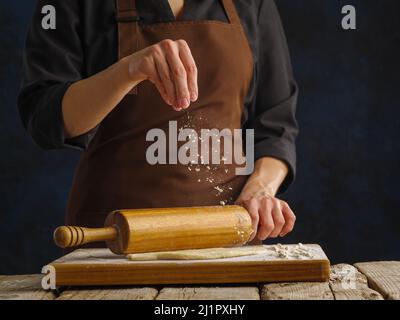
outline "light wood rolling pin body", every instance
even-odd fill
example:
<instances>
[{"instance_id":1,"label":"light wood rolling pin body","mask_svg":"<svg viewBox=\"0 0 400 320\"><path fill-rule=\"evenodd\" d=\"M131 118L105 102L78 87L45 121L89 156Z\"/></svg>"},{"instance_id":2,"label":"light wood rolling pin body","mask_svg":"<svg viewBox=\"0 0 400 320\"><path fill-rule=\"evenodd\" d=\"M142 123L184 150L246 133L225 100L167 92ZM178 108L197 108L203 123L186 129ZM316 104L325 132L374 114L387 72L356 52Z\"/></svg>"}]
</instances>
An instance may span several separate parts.
<instances>
[{"instance_id":1,"label":"light wood rolling pin body","mask_svg":"<svg viewBox=\"0 0 400 320\"><path fill-rule=\"evenodd\" d=\"M220 206L214 207L169 208L163 209L144 209L122 210L115 211L109 214L105 222L105 228L91 229L79 227L58 227L54 233L55 244L63 248L79 246L84 244L101 241L106 241L107 245L111 251L117 254L124 254L206 248L239 246L248 242L252 231L251 219L245 208L238 206Z\"/></svg>"}]
</instances>

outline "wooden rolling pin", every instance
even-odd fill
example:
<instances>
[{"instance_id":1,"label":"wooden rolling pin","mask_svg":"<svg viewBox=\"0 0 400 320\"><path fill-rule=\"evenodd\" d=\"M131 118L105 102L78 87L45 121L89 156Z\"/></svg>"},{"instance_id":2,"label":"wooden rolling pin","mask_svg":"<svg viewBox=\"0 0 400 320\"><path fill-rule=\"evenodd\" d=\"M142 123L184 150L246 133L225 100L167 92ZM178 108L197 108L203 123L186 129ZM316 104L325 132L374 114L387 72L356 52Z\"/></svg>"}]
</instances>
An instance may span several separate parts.
<instances>
[{"instance_id":1,"label":"wooden rolling pin","mask_svg":"<svg viewBox=\"0 0 400 320\"><path fill-rule=\"evenodd\" d=\"M68 248L105 240L109 249L116 254L124 254L193 249L240 246L248 242L252 231L251 219L246 209L239 206L219 206L217 207L201 207L179 208L121 210L111 212L106 219L104 228L93 229L71 226L65 226L57 228L54 233L54 241L59 247Z\"/></svg>"}]
</instances>

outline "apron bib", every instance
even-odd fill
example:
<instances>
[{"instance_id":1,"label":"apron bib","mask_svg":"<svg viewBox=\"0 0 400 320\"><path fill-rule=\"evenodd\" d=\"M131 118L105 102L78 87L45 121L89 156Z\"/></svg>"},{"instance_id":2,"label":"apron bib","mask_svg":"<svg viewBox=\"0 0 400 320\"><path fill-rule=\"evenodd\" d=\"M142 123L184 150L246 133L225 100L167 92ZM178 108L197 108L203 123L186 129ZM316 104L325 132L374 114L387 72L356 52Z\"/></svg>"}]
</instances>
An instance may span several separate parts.
<instances>
[{"instance_id":1,"label":"apron bib","mask_svg":"<svg viewBox=\"0 0 400 320\"><path fill-rule=\"evenodd\" d=\"M80 225L90 227L102 227L107 214L113 210L131 208L206 206L234 203L248 177L235 174L236 164L208 164L190 165L176 164L150 165L146 158L146 149L155 142L146 142L146 136L149 130L157 128L170 135L174 133L169 132L170 121L175 121L179 135L179 129L188 128L194 129L199 135L201 129L240 129L245 97L251 82L253 70L253 57L238 15L232 0L221 0L229 22L211 21L178 21L139 26L134 0L116 0L117 12L119 48L119 59L166 39L176 40L183 39L188 43L198 68L199 99L185 111L176 112L163 101L154 85L148 81L140 83L101 123L95 136L81 157L75 174L67 208L67 225Z\"/></svg>"}]
</instances>

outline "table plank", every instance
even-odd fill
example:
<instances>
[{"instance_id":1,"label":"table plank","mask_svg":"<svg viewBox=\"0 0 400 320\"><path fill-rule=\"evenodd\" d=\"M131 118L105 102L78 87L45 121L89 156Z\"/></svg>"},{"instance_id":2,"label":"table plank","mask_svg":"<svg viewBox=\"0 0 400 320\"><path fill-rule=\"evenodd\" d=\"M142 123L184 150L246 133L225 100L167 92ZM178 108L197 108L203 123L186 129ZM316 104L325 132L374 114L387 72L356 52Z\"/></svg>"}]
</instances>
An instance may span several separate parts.
<instances>
[{"instance_id":1,"label":"table plank","mask_svg":"<svg viewBox=\"0 0 400 320\"><path fill-rule=\"evenodd\" d=\"M332 293L328 282L305 282L303 283L291 283L269 284L263 286L261 293L261 299L264 300L334 300L334 297Z\"/></svg>"},{"instance_id":2,"label":"table plank","mask_svg":"<svg viewBox=\"0 0 400 320\"><path fill-rule=\"evenodd\" d=\"M355 265L358 269L361 272L367 277L369 286L380 293L385 299L392 300L400 300L400 261L386 261L384 262L376 262L356 263Z\"/></svg>"},{"instance_id":3,"label":"table plank","mask_svg":"<svg viewBox=\"0 0 400 320\"><path fill-rule=\"evenodd\" d=\"M329 284L334 296L335 300L383 300L382 295L372 289L368 287L368 282L366 277L361 273L353 266L346 264L340 264L331 267L331 275Z\"/></svg>"},{"instance_id":4,"label":"table plank","mask_svg":"<svg viewBox=\"0 0 400 320\"><path fill-rule=\"evenodd\" d=\"M154 288L146 287L142 288L114 287L107 288L70 288L62 292L60 296L56 300L154 300L158 294L158 290Z\"/></svg>"},{"instance_id":5,"label":"table plank","mask_svg":"<svg viewBox=\"0 0 400 320\"><path fill-rule=\"evenodd\" d=\"M331 266L331 272L330 281L325 283L317 282L289 283L273 283L264 285L261 291L261 300L330 300L334 299L341 300L382 300L383 298L395 300L400 300L400 262L380 262L358 263L353 266L346 264ZM63 300L188 300L260 300L259 288L250 286L245 287L233 286L224 287L187 287L183 288L173 287L167 287L158 292L156 288L146 287L109 287L95 288L82 287L70 288L61 293L58 299ZM52 300L56 298L52 292L42 290L41 285L42 275L23 275L21 276L0 276L0 300L8 299L19 300L32 300L47 299Z\"/></svg>"},{"instance_id":6,"label":"table plank","mask_svg":"<svg viewBox=\"0 0 400 320\"><path fill-rule=\"evenodd\" d=\"M176 288L168 287L162 289L159 294L156 300L260 300L259 289L255 287L198 287Z\"/></svg>"},{"instance_id":7,"label":"table plank","mask_svg":"<svg viewBox=\"0 0 400 320\"><path fill-rule=\"evenodd\" d=\"M20 276L0 276L0 300L51 300L55 299L55 295L51 292L43 290L41 286L41 282L43 275L22 275Z\"/></svg>"}]
</instances>

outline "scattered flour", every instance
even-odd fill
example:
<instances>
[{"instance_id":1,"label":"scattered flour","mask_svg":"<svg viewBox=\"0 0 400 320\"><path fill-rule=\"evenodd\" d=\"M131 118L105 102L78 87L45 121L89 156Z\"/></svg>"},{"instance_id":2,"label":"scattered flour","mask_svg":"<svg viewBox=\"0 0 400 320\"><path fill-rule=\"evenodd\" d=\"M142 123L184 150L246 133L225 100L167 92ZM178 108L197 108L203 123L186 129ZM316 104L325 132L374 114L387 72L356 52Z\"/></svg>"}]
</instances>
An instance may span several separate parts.
<instances>
[{"instance_id":1,"label":"scattered flour","mask_svg":"<svg viewBox=\"0 0 400 320\"><path fill-rule=\"evenodd\" d=\"M218 184L220 178L214 175L214 171L218 170L220 166L212 166L205 163L203 155L199 154L197 155L200 159L200 166L196 160L192 160L187 167L188 171L194 174L203 172L207 172L208 176L203 179L200 178L200 175L197 176L197 182L202 183L203 181L207 182L211 184ZM232 197L225 197L221 198L226 190L233 191L233 187L229 187L225 190L219 184L213 188L218 192L214 195L218 198L220 206L224 206L228 204L233 202ZM185 115L184 124L179 128L179 132L185 129L194 129L194 116L187 110L185 110ZM190 134L188 139L192 142L198 142L197 139L201 142L204 140L201 136L197 137L194 135ZM227 160L226 157L221 157L221 164L225 164ZM225 174L229 174L229 169L225 168L224 170ZM197 118L202 121L203 119L201 116ZM218 150L211 150L217 154ZM218 143L220 140L218 137Z\"/></svg>"},{"instance_id":2,"label":"scattered flour","mask_svg":"<svg viewBox=\"0 0 400 320\"><path fill-rule=\"evenodd\" d=\"M315 256L312 251L312 248L304 246L302 243L297 244L299 245L293 246L287 246L280 244L275 245L273 248L276 254L279 258L288 259L311 259L315 258Z\"/></svg>"}]
</instances>

